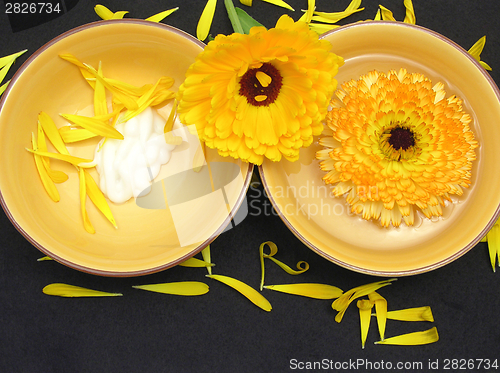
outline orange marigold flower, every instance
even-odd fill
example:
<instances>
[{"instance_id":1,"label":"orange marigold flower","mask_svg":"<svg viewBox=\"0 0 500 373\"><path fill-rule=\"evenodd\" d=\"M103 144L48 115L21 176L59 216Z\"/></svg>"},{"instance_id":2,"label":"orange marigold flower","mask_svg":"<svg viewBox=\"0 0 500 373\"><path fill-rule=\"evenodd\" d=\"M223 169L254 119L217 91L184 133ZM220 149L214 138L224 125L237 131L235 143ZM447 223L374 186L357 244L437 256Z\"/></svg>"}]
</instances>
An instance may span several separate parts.
<instances>
[{"instance_id":1,"label":"orange marigold flower","mask_svg":"<svg viewBox=\"0 0 500 373\"><path fill-rule=\"evenodd\" d=\"M442 215L442 207L451 195L461 195L470 184L472 163L476 158L474 150L478 146L470 127L471 117L463 111L462 102L457 96L445 97L444 84L438 83L433 86L430 80L421 74L401 71L389 71L387 75L381 72L373 71L357 80L347 81L336 93L325 121L332 132L331 136L322 138L319 143L326 147L317 153L321 169L327 172L323 179L328 184L334 185L332 192L336 196L345 195L353 213L361 214L364 219L380 219L382 226L399 226L403 219L408 226L414 223L414 208L418 208L427 218Z\"/></svg>"},{"instance_id":2,"label":"orange marigold flower","mask_svg":"<svg viewBox=\"0 0 500 373\"><path fill-rule=\"evenodd\" d=\"M328 103L338 83L334 78L343 59L330 52L332 46L327 40L318 40L318 34L309 30L306 22L295 22L286 14L278 20L275 28L253 27L248 35L236 33L228 36L219 35L209 43L186 73L186 78L178 91L180 120L186 125L195 124L200 138L208 147L216 149L222 156L230 156L260 165L265 157L277 162L283 157L294 162L298 158L300 148L310 146L314 136L321 134L323 127L321 122L326 115Z\"/></svg>"}]
</instances>

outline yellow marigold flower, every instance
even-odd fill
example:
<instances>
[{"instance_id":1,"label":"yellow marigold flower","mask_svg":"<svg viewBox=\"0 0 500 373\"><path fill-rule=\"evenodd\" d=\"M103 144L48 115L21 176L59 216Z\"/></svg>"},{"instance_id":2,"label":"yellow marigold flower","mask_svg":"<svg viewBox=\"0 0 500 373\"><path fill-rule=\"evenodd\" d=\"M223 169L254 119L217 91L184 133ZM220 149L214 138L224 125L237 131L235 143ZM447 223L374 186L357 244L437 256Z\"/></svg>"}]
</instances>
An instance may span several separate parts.
<instances>
[{"instance_id":1,"label":"yellow marigold flower","mask_svg":"<svg viewBox=\"0 0 500 373\"><path fill-rule=\"evenodd\" d=\"M471 117L463 111L461 100L455 96L447 98L443 83L432 84L429 79L418 73L409 73L404 69L386 74L373 71L357 80L347 81L335 94L337 98L331 101L332 110L327 114L326 122L334 134L319 141L326 148L316 153L321 169L327 172L323 179L328 184L333 184L332 194L338 196L345 195L353 213L361 214L364 219L380 219L382 226L399 226L403 218L407 226L414 223L414 208L418 208L428 218L442 215L442 207L451 195L461 195L471 182L471 166L476 157L474 150L478 145L470 128Z\"/></svg>"},{"instance_id":2,"label":"yellow marigold flower","mask_svg":"<svg viewBox=\"0 0 500 373\"><path fill-rule=\"evenodd\" d=\"M292 162L298 159L300 148L309 146L317 135L323 131L322 121L327 111L328 102L338 83L333 79L344 59L330 52L332 45L327 41L318 39L318 35L310 30L305 22L295 22L285 14L278 21L275 28L267 30L263 27L253 27L248 35L236 33L228 36L219 35L209 43L186 73L186 78L178 93L179 102L178 111L180 119L184 124L195 124L200 138L211 148L216 149L223 156L230 156L260 165L265 157L278 162L283 156Z\"/></svg>"}]
</instances>

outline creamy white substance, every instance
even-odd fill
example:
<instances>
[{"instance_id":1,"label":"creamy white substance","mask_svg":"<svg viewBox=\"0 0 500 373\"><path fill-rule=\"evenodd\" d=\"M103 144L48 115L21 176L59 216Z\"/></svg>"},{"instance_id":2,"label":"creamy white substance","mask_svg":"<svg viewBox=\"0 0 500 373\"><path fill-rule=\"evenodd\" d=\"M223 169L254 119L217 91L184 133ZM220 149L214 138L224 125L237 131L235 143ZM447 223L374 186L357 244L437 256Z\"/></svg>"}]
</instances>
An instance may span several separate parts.
<instances>
[{"instance_id":1,"label":"creamy white substance","mask_svg":"<svg viewBox=\"0 0 500 373\"><path fill-rule=\"evenodd\" d=\"M102 147L100 142L96 148L94 160L97 164L96 168L99 175L99 186L101 190L112 202L123 203L131 198L148 193L153 179L159 174L161 166L170 160L171 153L175 146L165 143L164 130L165 120L154 110L149 107L140 114L126 122L118 124L115 128L124 135L124 140L112 139L108 138Z\"/></svg>"}]
</instances>

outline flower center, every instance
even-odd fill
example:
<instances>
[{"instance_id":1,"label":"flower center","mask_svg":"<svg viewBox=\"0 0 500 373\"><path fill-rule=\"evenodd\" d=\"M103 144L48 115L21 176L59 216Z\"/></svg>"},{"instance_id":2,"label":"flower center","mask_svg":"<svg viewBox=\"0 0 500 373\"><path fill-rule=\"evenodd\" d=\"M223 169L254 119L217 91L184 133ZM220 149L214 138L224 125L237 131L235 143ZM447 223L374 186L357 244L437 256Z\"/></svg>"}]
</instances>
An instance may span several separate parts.
<instances>
[{"instance_id":1,"label":"flower center","mask_svg":"<svg viewBox=\"0 0 500 373\"><path fill-rule=\"evenodd\" d=\"M410 129L401 127L394 127L390 132L390 136L387 142L396 150L406 150L411 147L415 145L415 138L413 133Z\"/></svg>"},{"instance_id":2,"label":"flower center","mask_svg":"<svg viewBox=\"0 0 500 373\"><path fill-rule=\"evenodd\" d=\"M278 97L282 84L282 77L278 69L269 63L264 63L261 67L249 69L240 79L240 85L239 94L246 97L248 103L254 106L267 106L273 103Z\"/></svg>"},{"instance_id":3,"label":"flower center","mask_svg":"<svg viewBox=\"0 0 500 373\"><path fill-rule=\"evenodd\" d=\"M421 150L418 145L419 134L412 131L407 121L403 122L393 122L387 127L385 129L379 139L379 148L386 158L393 161L409 160L421 152Z\"/></svg>"}]
</instances>

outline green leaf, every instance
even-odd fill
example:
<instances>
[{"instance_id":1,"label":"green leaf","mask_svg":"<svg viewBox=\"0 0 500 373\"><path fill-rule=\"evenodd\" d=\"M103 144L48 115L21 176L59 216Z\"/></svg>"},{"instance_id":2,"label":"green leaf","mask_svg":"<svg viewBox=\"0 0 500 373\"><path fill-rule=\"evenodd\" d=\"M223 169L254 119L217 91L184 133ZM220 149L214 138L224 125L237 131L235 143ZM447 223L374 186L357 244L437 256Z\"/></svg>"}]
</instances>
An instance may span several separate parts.
<instances>
[{"instance_id":1,"label":"green leaf","mask_svg":"<svg viewBox=\"0 0 500 373\"><path fill-rule=\"evenodd\" d=\"M250 29L257 26L264 27L264 26L249 15L243 9L236 7L235 6L235 10L240 22L243 29L243 33L248 34L249 34Z\"/></svg>"}]
</instances>

